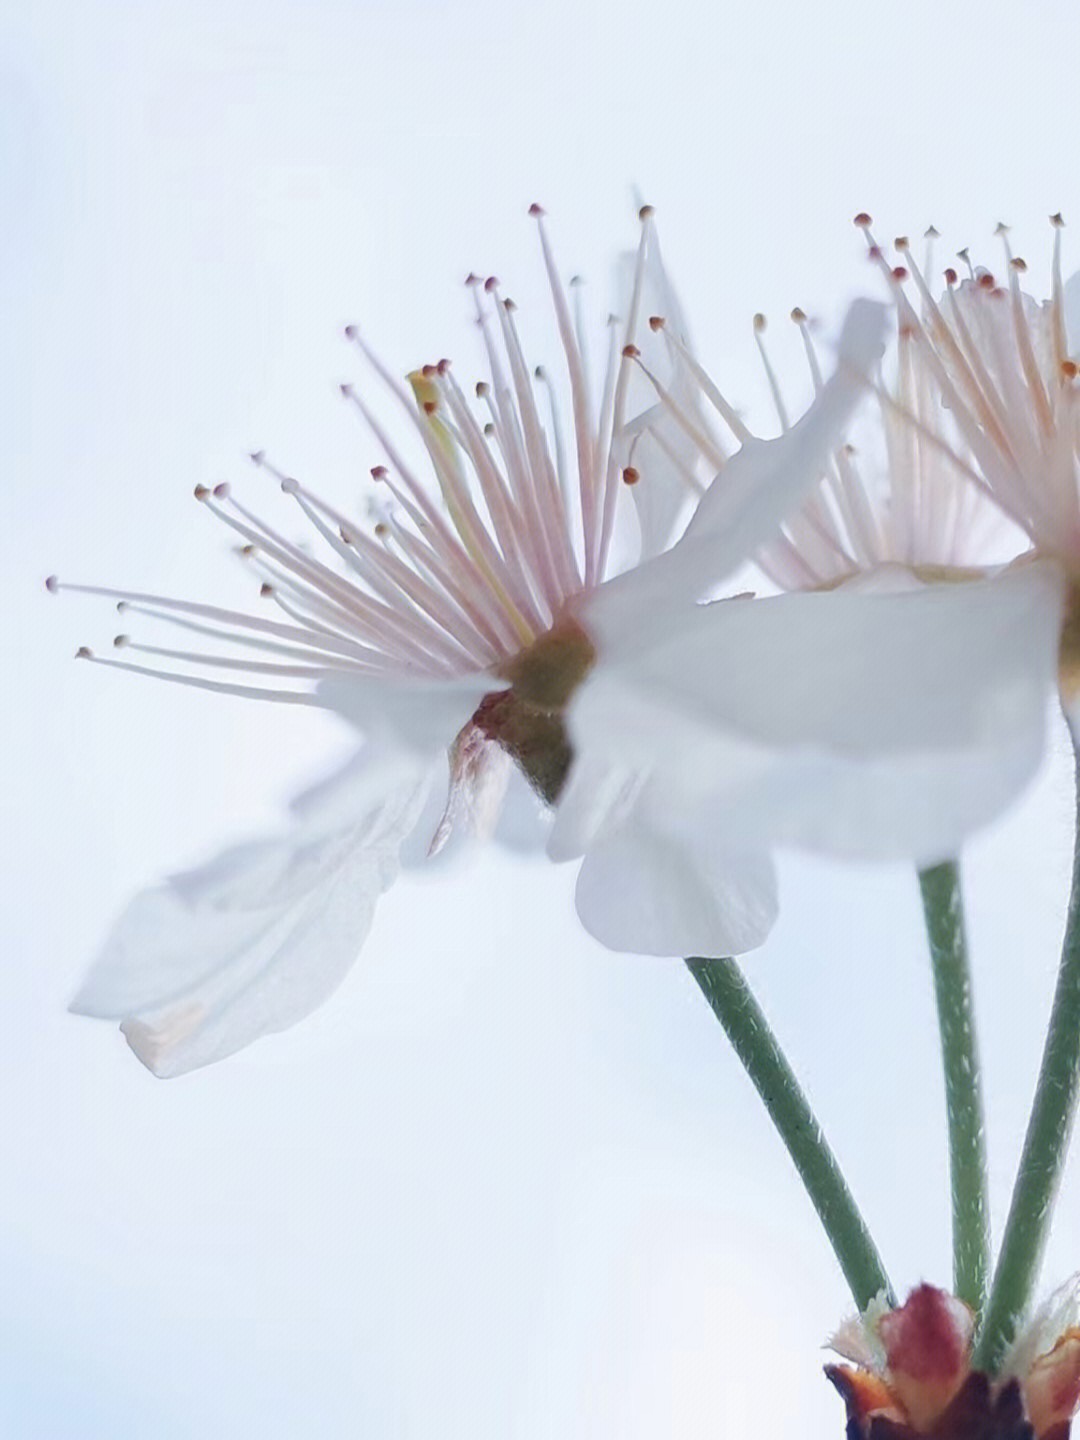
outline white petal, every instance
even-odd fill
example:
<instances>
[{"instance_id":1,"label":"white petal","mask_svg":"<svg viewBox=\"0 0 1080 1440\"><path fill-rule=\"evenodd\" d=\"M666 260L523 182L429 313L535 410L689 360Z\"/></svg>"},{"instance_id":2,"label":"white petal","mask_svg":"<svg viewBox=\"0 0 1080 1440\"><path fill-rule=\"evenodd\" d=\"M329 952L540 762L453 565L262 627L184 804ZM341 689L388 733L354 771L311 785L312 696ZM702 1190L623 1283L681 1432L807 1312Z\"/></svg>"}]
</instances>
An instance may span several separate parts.
<instances>
[{"instance_id":1,"label":"white petal","mask_svg":"<svg viewBox=\"0 0 1080 1440\"><path fill-rule=\"evenodd\" d=\"M428 755L447 751L459 731L467 723L485 695L504 688L506 683L483 672L447 680L385 678L380 676L351 676L337 675L320 682L316 691L319 702L342 716L367 737Z\"/></svg>"},{"instance_id":2,"label":"white petal","mask_svg":"<svg viewBox=\"0 0 1080 1440\"><path fill-rule=\"evenodd\" d=\"M674 810L712 794L718 836L753 849L788 843L849 855L906 856L926 862L954 853L968 830L991 819L1031 777L1042 753L1049 698L1055 689L1062 581L1054 566L1026 564L987 580L933 586L903 594L836 591L688 607L682 623L635 655L602 656L571 702L568 722L576 755L597 754L664 785Z\"/></svg>"},{"instance_id":3,"label":"white petal","mask_svg":"<svg viewBox=\"0 0 1080 1440\"><path fill-rule=\"evenodd\" d=\"M289 1027L319 1005L345 977L370 927L377 899L397 875L399 845L415 824L427 794L427 776L415 767L386 775L380 788L376 755L369 776L350 775L354 800L362 795L363 804L330 824L330 813L339 806L326 787L303 807L292 831L283 838L232 848L217 861L138 896L120 918L71 1008L78 1013L123 1020L122 1029L136 1055L158 1076L171 1077L223 1058L268 1033Z\"/></svg>"},{"instance_id":4,"label":"white petal","mask_svg":"<svg viewBox=\"0 0 1080 1440\"><path fill-rule=\"evenodd\" d=\"M656 391L637 367L630 371L625 412L631 419L628 429L637 431L636 421L646 412L650 413L649 432L640 435L633 449L633 463L642 478L631 490L640 529L640 556L656 556L670 544L692 500L692 492L680 470L679 461L692 472L697 452L697 446L666 408L657 403ZM670 347L663 335L642 324L635 340L645 366L669 391L679 407L703 428L699 385L693 382L685 366L673 366ZM668 275L654 234L647 259L640 314L644 317L663 316L666 329L689 345L687 326L679 300ZM637 256L631 252L621 256L616 313L624 314Z\"/></svg>"},{"instance_id":5,"label":"white petal","mask_svg":"<svg viewBox=\"0 0 1080 1440\"><path fill-rule=\"evenodd\" d=\"M665 825L642 804L616 833L589 849L582 864L576 890L577 911L588 932L612 950L668 956L725 956L741 954L762 944L775 922L778 907L775 870L768 855L727 850L717 843L710 817L699 815L693 823L685 814L679 817L678 829Z\"/></svg>"},{"instance_id":6,"label":"white petal","mask_svg":"<svg viewBox=\"0 0 1080 1440\"><path fill-rule=\"evenodd\" d=\"M874 302L858 299L849 310L841 335L837 368L802 418L787 432L776 439L747 441L704 494L681 539L669 551L600 587L580 611L590 633L605 649L636 649L646 631L664 633L672 607L707 596L775 535L783 520L807 490L820 480L830 454L838 445L852 412L865 392L868 373L881 354L886 310Z\"/></svg>"}]
</instances>

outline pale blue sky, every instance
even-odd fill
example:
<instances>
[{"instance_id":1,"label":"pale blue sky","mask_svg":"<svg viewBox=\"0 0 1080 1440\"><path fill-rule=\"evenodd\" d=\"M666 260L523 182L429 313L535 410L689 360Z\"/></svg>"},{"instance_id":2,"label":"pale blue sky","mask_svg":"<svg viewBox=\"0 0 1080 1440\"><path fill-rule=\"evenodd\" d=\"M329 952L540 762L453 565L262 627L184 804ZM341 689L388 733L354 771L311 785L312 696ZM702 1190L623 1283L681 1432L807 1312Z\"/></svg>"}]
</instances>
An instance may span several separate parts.
<instances>
[{"instance_id":1,"label":"pale blue sky","mask_svg":"<svg viewBox=\"0 0 1080 1440\"><path fill-rule=\"evenodd\" d=\"M607 955L578 930L570 874L496 855L404 884L385 901L363 959L338 996L306 1024L211 1071L163 1085L141 1070L109 1027L68 1017L64 1007L108 922L134 888L265 821L296 784L327 767L346 742L330 722L172 690L68 662L77 643L107 644L116 625L108 606L44 596L46 573L216 597L245 594L220 536L189 499L194 483L248 476L242 453L261 444L344 495L375 457L334 393L352 366L339 326L358 317L396 367L469 348L464 273L496 269L527 311L542 293L528 202L545 203L564 264L587 275L602 314L611 256L633 238L632 186L651 199L703 353L733 395L763 405L748 323L755 309L774 314L778 365L795 367L798 347L779 322L794 303L833 319L846 296L871 284L851 215L869 208L885 237L936 223L950 245L991 245L994 222L1009 219L1037 277L1045 271L1048 212L1076 206L1076 6L824 3L484 3L14 2L0 19L4 423L0 451L9 501L0 540L9 682L0 733L9 764L0 1007L0 1429L14 1440L203 1440L221 1435L332 1440L683 1440L748 1433L839 1435L840 1407L819 1376L819 1345L848 1303L807 1203L715 1027L679 964ZM782 925L748 968L809 1083L899 1284L949 1278L940 1083L913 879L902 870L851 870L795 859L786 864ZM1037 792L974 849L971 903L990 1103L995 1217L1004 1213L1047 1009L1069 861L1070 783L1060 738ZM1054 1283L1080 1265L1080 1176L1073 1165L1046 1271Z\"/></svg>"}]
</instances>

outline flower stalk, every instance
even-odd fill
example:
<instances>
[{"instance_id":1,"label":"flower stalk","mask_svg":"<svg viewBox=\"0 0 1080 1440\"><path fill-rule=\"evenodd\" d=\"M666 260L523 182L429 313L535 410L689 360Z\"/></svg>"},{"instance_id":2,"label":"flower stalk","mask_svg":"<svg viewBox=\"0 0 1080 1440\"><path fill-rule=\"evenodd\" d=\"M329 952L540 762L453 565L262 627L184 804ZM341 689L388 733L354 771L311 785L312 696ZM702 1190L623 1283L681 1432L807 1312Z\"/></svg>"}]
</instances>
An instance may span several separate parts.
<instances>
[{"instance_id":1,"label":"flower stalk","mask_svg":"<svg viewBox=\"0 0 1080 1440\"><path fill-rule=\"evenodd\" d=\"M792 1160L819 1217L857 1305L861 1311L882 1291L891 1296L893 1292L878 1251L810 1104L738 965L731 958L689 958L685 962L721 1025L764 1104Z\"/></svg>"},{"instance_id":2,"label":"flower stalk","mask_svg":"<svg viewBox=\"0 0 1080 1440\"><path fill-rule=\"evenodd\" d=\"M1070 1140L1080 1086L1080 751L1075 734L1072 738L1077 759L1078 831L1074 851L1072 884L1060 966L1038 1081L1004 1236L984 1321L973 1359L976 1366L992 1373L999 1367L1027 1311L1049 1230Z\"/></svg>"},{"instance_id":3,"label":"flower stalk","mask_svg":"<svg viewBox=\"0 0 1080 1440\"><path fill-rule=\"evenodd\" d=\"M990 1255L984 1113L980 1067L973 1008L959 866L952 860L920 871L919 876L933 975L944 1075L951 1184L954 1292L978 1317L985 1303L990 1264Z\"/></svg>"}]
</instances>

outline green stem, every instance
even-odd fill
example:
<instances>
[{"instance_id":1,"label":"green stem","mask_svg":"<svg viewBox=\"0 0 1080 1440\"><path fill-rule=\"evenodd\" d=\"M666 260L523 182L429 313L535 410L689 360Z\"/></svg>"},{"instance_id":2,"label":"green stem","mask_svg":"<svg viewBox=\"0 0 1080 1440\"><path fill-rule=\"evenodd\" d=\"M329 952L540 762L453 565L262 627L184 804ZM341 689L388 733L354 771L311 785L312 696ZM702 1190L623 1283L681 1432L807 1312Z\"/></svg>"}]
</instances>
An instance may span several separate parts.
<instances>
[{"instance_id":1,"label":"green stem","mask_svg":"<svg viewBox=\"0 0 1080 1440\"><path fill-rule=\"evenodd\" d=\"M860 1311L880 1292L893 1294L883 1264L834 1156L788 1062L737 964L731 959L688 958L686 964L725 1031L783 1141L821 1221Z\"/></svg>"},{"instance_id":2,"label":"green stem","mask_svg":"<svg viewBox=\"0 0 1080 1440\"><path fill-rule=\"evenodd\" d=\"M959 870L951 860L920 872L919 876L933 973L944 1074L951 1180L954 1291L978 1316L985 1303L990 1257L984 1117L979 1059L974 1020Z\"/></svg>"},{"instance_id":3,"label":"green stem","mask_svg":"<svg viewBox=\"0 0 1080 1440\"><path fill-rule=\"evenodd\" d=\"M1036 1091L1006 1227L982 1330L974 1353L974 1365L993 1374L1000 1365L1027 1310L1049 1229L1068 1147L1080 1084L1080 829L1074 851L1072 886L1058 978ZM1080 759L1078 755L1078 822L1080 818Z\"/></svg>"}]
</instances>

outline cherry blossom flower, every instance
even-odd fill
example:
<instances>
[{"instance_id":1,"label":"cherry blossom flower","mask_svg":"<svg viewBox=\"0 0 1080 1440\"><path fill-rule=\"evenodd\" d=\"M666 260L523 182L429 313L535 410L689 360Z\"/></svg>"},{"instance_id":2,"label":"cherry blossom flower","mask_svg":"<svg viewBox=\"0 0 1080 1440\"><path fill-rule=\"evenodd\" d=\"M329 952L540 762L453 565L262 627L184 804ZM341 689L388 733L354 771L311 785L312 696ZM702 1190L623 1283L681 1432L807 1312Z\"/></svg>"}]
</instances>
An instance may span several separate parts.
<instances>
[{"instance_id":1,"label":"cherry blossom flower","mask_svg":"<svg viewBox=\"0 0 1080 1440\"><path fill-rule=\"evenodd\" d=\"M1077 1300L1080 1277L1075 1277L1050 1298L1023 1331L999 1375L991 1377L971 1368L974 1319L967 1307L949 1293L925 1283L914 1289L903 1306L891 1308L881 1299L843 1327L829 1345L850 1364L826 1366L826 1373L845 1401L851 1440L907 1440L926 1435L972 1440L1067 1440L1072 1419L1080 1406L1080 1333Z\"/></svg>"},{"instance_id":2,"label":"cherry blossom flower","mask_svg":"<svg viewBox=\"0 0 1080 1440\"><path fill-rule=\"evenodd\" d=\"M400 386L354 329L349 335L399 403L424 450L435 487L416 473L360 388L345 387L388 461L374 472L398 507L369 530L259 455L325 548L319 558L221 486L196 491L206 508L239 537L274 609L269 618L166 597L109 591L127 615L163 619L225 647L203 653L146 645L125 635L113 667L156 674L163 659L213 673L165 672L177 682L275 702L329 707L353 722L364 741L354 761L296 804L292 827L277 837L239 847L136 898L118 922L73 1006L80 1012L119 1020L132 1050L159 1076L175 1075L218 1059L305 1016L335 988L354 959L413 831L438 847L463 820L489 825L516 773L554 815L547 848L556 861L582 857L576 901L585 927L610 947L662 954L741 952L762 943L776 915L775 876L766 848L700 798L797 815L804 830L844 812L862 839L887 832L889 847L922 850L981 818L1021 784L1030 768L1013 735L1044 688L1059 597L1037 567L982 608L951 592L922 597L819 594L703 604L767 540L821 472L866 384L884 329L881 307L858 301L843 328L836 367L805 415L776 440L746 442L702 498L678 540L665 543L687 489L687 422L693 426L693 388L638 315L671 302L647 210L627 301L598 401L589 384L579 332L538 212L541 242L568 379L571 445L564 444L553 382L542 376L550 408L541 412L511 305L494 280L472 283L491 378L477 387L480 418L447 362L425 367ZM642 433L626 423L629 388L640 363L650 367L676 409ZM626 495L661 492L640 514L641 561L620 560ZM449 796L436 823L427 802L449 773ZM1012 666L988 665L986 650L1005 649ZM995 769L988 799L982 766L992 752Z\"/></svg>"}]
</instances>

